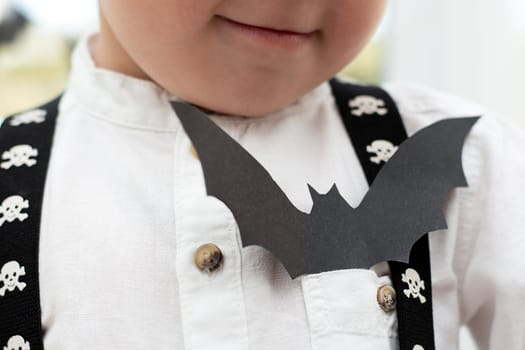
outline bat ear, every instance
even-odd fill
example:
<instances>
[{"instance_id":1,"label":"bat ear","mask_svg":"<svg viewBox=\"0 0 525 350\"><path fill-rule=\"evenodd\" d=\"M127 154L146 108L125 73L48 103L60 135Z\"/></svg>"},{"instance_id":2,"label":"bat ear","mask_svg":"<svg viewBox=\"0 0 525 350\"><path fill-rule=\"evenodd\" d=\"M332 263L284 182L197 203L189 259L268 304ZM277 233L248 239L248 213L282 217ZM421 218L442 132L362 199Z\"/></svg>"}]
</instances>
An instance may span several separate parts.
<instances>
[{"instance_id":1,"label":"bat ear","mask_svg":"<svg viewBox=\"0 0 525 350\"><path fill-rule=\"evenodd\" d=\"M334 183L330 189L327 193L327 195L332 196L334 196L341 197L341 196L338 189L336 184Z\"/></svg>"},{"instance_id":2,"label":"bat ear","mask_svg":"<svg viewBox=\"0 0 525 350\"><path fill-rule=\"evenodd\" d=\"M315 201L321 197L321 194L316 191L310 184L307 184L311 197L314 203L317 202Z\"/></svg>"}]
</instances>

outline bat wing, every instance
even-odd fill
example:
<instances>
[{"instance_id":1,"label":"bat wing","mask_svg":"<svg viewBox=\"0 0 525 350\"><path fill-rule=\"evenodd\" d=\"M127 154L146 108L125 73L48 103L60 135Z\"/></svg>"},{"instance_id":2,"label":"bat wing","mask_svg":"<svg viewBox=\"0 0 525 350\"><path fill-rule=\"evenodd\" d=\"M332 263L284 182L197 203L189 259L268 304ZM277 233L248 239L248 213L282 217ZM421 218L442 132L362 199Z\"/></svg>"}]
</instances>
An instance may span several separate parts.
<instances>
[{"instance_id":1,"label":"bat wing","mask_svg":"<svg viewBox=\"0 0 525 350\"><path fill-rule=\"evenodd\" d=\"M308 229L307 214L300 211L293 205L261 164L240 145L196 107L188 104L174 101L172 105L194 147L199 155L204 175L208 195L214 196L223 202L232 212L239 227L243 247L251 245L258 245L267 249L279 258L288 271L294 274L303 271L305 262L304 254L290 254L290 252L302 252L305 248L305 242L304 238Z\"/></svg>"},{"instance_id":2,"label":"bat wing","mask_svg":"<svg viewBox=\"0 0 525 350\"><path fill-rule=\"evenodd\" d=\"M403 142L398 150L382 168L362 202L356 210L355 225L367 243L369 253L367 267L384 260L408 262L411 247L424 233L447 228L443 210L446 196L453 188L467 186L462 166L462 149L467 134L480 117L467 117L441 120L421 130Z\"/></svg>"}]
</instances>

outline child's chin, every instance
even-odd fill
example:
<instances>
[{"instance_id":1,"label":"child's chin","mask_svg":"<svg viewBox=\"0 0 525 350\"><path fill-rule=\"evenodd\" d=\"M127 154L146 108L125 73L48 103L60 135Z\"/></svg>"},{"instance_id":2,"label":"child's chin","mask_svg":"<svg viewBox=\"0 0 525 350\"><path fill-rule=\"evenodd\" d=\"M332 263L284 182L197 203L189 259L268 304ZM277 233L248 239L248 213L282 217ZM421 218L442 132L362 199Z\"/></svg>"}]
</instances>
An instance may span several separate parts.
<instances>
[{"instance_id":1,"label":"child's chin","mask_svg":"<svg viewBox=\"0 0 525 350\"><path fill-rule=\"evenodd\" d=\"M256 78L244 79L234 79L230 77L227 84L221 83L222 77L200 81L196 84L194 89L183 89L179 86L175 86L172 90L174 95L183 100L198 106L209 114L247 117L254 118L266 116L277 112L290 105L317 86L319 82L303 81L296 80L295 84L279 79L266 78L260 76Z\"/></svg>"}]
</instances>

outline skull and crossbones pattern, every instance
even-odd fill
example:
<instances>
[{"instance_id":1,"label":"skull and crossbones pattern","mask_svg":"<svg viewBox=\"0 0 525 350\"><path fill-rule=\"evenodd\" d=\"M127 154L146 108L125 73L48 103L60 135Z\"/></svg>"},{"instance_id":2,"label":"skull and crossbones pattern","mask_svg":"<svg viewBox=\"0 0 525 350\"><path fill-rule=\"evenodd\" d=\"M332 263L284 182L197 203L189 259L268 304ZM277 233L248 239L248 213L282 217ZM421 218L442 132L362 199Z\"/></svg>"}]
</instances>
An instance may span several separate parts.
<instances>
[{"instance_id":1,"label":"skull and crossbones pattern","mask_svg":"<svg viewBox=\"0 0 525 350\"><path fill-rule=\"evenodd\" d=\"M13 292L17 287L21 292L26 288L26 283L19 281L20 277L26 274L24 266L20 266L20 264L16 261L9 261L3 265L0 271L0 279L3 283L3 285L0 289L0 296L4 296L6 291Z\"/></svg>"},{"instance_id":2,"label":"skull and crossbones pattern","mask_svg":"<svg viewBox=\"0 0 525 350\"><path fill-rule=\"evenodd\" d=\"M408 288L403 290L403 291L407 298L418 298L421 304L426 303L426 299L421 293L422 290L425 290L425 283L420 277L419 273L415 270L409 267L402 275L402 282L407 283Z\"/></svg>"},{"instance_id":3,"label":"skull and crossbones pattern","mask_svg":"<svg viewBox=\"0 0 525 350\"><path fill-rule=\"evenodd\" d=\"M422 348L422 346L418 344L414 346L412 350L425 350L423 346Z\"/></svg>"},{"instance_id":4,"label":"skull and crossbones pattern","mask_svg":"<svg viewBox=\"0 0 525 350\"><path fill-rule=\"evenodd\" d=\"M11 126L18 126L24 124L37 123L41 123L45 121L45 118L47 113L45 110L39 109L35 109L37 110L33 110L16 115L11 118L10 123Z\"/></svg>"},{"instance_id":5,"label":"skull and crossbones pattern","mask_svg":"<svg viewBox=\"0 0 525 350\"><path fill-rule=\"evenodd\" d=\"M369 115L377 114L382 116L388 113L388 109L384 107L385 103L384 101L375 97L367 95L359 95L349 101L349 105L351 108L351 113L356 116Z\"/></svg>"},{"instance_id":6,"label":"skull and crossbones pattern","mask_svg":"<svg viewBox=\"0 0 525 350\"><path fill-rule=\"evenodd\" d=\"M38 156L38 150L26 144L22 144L11 147L8 151L3 152L2 157L3 161L0 165L1 169L9 169L14 166L15 167L20 167L24 165L31 167L37 163L36 159L32 158Z\"/></svg>"},{"instance_id":7,"label":"skull and crossbones pattern","mask_svg":"<svg viewBox=\"0 0 525 350\"><path fill-rule=\"evenodd\" d=\"M3 350L30 350L30 344L27 340L26 342L23 337L19 335L15 335L8 339L7 346L3 346Z\"/></svg>"},{"instance_id":8,"label":"skull and crossbones pattern","mask_svg":"<svg viewBox=\"0 0 525 350\"><path fill-rule=\"evenodd\" d=\"M374 153L374 156L370 157L370 161L376 164L380 164L382 162L386 162L392 157L399 147L394 145L390 141L384 140L376 140L369 144L366 149L368 153Z\"/></svg>"},{"instance_id":9,"label":"skull and crossbones pattern","mask_svg":"<svg viewBox=\"0 0 525 350\"><path fill-rule=\"evenodd\" d=\"M23 213L22 210L29 208L29 201L24 199L21 195L12 195L3 200L3 201L0 205L0 227L6 222L12 222L16 220L23 221L29 217L28 213Z\"/></svg>"}]
</instances>

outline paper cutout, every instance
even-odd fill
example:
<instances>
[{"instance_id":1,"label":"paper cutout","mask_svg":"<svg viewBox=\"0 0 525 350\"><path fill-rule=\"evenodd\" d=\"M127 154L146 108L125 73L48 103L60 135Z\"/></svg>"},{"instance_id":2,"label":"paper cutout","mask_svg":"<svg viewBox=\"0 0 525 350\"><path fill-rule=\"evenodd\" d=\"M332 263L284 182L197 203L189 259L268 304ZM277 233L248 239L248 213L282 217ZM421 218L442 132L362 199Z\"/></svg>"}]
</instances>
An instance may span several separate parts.
<instances>
[{"instance_id":1,"label":"paper cutout","mask_svg":"<svg viewBox=\"0 0 525 350\"><path fill-rule=\"evenodd\" d=\"M308 185L314 203L310 213L300 212L289 200L262 165L241 146L196 107L173 100L172 105L201 160L208 195L215 196L230 208L238 224L243 246L258 245L267 249L280 259L292 278L305 274L311 274L340 269L367 268L381 261L399 261L408 262L412 245L427 232L447 228L442 208L446 196L454 187L467 186L461 163L461 153L465 137L480 117L445 119L421 130L401 144L398 150L382 168L360 205L354 210L339 193L335 184L326 195L320 194Z\"/></svg>"}]
</instances>

